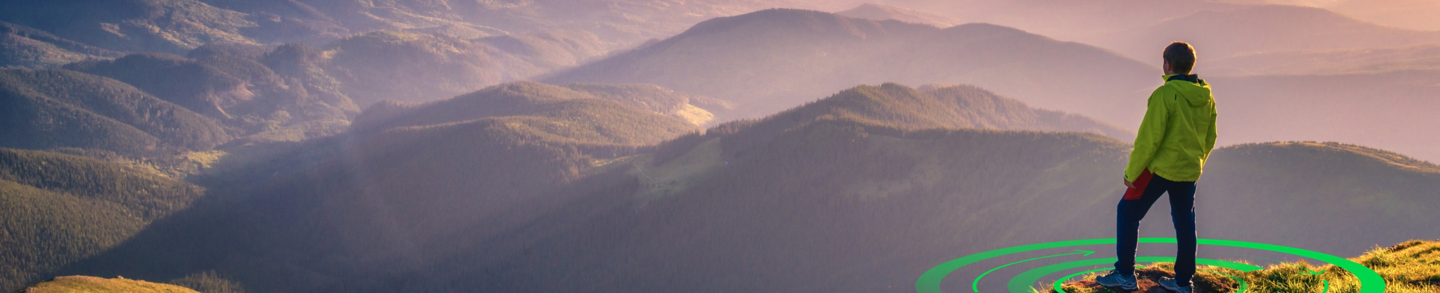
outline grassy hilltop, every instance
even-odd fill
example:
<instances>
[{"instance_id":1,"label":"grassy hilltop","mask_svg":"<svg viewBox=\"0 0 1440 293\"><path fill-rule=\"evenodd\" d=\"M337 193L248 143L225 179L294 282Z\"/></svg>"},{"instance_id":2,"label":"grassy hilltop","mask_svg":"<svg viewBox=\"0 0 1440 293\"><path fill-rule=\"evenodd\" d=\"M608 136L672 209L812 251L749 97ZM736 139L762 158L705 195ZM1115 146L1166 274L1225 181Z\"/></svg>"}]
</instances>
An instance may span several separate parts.
<instances>
[{"instance_id":1,"label":"grassy hilltop","mask_svg":"<svg viewBox=\"0 0 1440 293\"><path fill-rule=\"evenodd\" d=\"M1246 292L1293 293L1325 291L1328 283L1328 292L1343 293L1358 292L1359 282L1354 276L1335 266L1327 264L1318 266L1303 262L1276 264L1260 271L1242 272L1224 268L1207 268L1198 273L1194 281L1200 292L1224 293L1237 292L1241 285L1226 276L1204 271L1213 270L1241 278L1246 284ZM1394 246L1375 249L1351 260L1366 266L1380 274L1386 281L1386 293L1427 293L1440 291L1440 241L1411 240ZM1140 280L1140 292L1156 292L1163 289L1153 282L1163 276L1173 276L1173 264L1152 264L1137 270L1137 274L1150 280ZM1089 274L1074 282L1065 284L1063 288L1068 293L1100 293L1117 291L1100 286L1093 281L1097 274ZM1058 293L1053 288L1045 287L1038 292Z\"/></svg>"},{"instance_id":2,"label":"grassy hilltop","mask_svg":"<svg viewBox=\"0 0 1440 293\"><path fill-rule=\"evenodd\" d=\"M87 276L64 276L48 281L36 284L26 288L16 291L16 293L201 293L192 289L170 284L154 283L138 280L132 280L119 277L110 279Z\"/></svg>"}]
</instances>

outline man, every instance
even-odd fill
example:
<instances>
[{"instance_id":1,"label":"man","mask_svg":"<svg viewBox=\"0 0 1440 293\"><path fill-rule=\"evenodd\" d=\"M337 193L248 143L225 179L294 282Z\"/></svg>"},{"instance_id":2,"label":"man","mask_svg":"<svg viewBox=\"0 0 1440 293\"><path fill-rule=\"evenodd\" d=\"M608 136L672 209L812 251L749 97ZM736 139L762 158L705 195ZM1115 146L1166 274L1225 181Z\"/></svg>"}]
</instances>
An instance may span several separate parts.
<instances>
[{"instance_id":1,"label":"man","mask_svg":"<svg viewBox=\"0 0 1440 293\"><path fill-rule=\"evenodd\" d=\"M1129 188L1117 208L1117 256L1119 260L1111 274L1095 279L1100 285L1128 290L1138 290L1134 270L1139 224L1150 208L1162 194L1168 193L1178 245L1174 278L1163 278L1156 283L1173 292L1192 293L1191 280L1195 273L1197 241L1194 204L1195 182L1200 178L1204 164L1214 146L1217 135L1215 102L1208 84L1191 73L1196 59L1194 48L1185 42L1174 42L1165 48L1163 55L1164 84L1155 90L1148 99L1148 108L1139 129L1129 161L1124 173L1124 184Z\"/></svg>"}]
</instances>

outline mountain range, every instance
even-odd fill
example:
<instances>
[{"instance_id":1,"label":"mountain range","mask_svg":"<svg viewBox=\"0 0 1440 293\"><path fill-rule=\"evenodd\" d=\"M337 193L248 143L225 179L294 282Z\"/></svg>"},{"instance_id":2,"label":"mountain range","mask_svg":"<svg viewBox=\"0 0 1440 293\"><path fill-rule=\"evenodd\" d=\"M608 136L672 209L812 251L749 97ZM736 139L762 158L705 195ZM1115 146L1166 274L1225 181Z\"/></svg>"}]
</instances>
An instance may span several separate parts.
<instances>
[{"instance_id":1,"label":"mountain range","mask_svg":"<svg viewBox=\"0 0 1440 293\"><path fill-rule=\"evenodd\" d=\"M835 89L855 84L894 82L915 86L932 83L973 84L1042 108L1061 109L1121 125L1138 116L1144 107L1123 101L1125 96L1153 84L1146 79L1155 68L1092 46L1062 42L1006 27L983 24L969 24L942 29L921 24L851 18L823 12L779 9L708 20L681 34L659 42L543 78L545 82L648 83L733 102L738 106L735 118L763 116L832 93Z\"/></svg>"},{"instance_id":2,"label":"mountain range","mask_svg":"<svg viewBox=\"0 0 1440 293\"><path fill-rule=\"evenodd\" d=\"M894 84L860 87L762 119L722 123L702 133L683 134L694 126L680 119L583 94L565 87L516 82L430 104L386 106L361 115L355 134L319 141L290 154L214 177L237 182L267 182L211 194L224 204L202 205L157 223L124 245L61 269L60 274L110 275L120 272L143 279L165 280L208 270L222 271L250 289L269 291L665 291L691 287L703 291L882 291L913 286L913 277L937 261L989 247L1108 235L1106 211L1123 189L1113 181L1128 152L1126 143L1093 133L1010 130L1047 127L1040 111L1005 106L990 93L964 86L929 87L922 91ZM1440 180L1440 167L1390 152L1334 143L1267 143L1222 148L1214 153L1201 190L1202 236L1299 246L1335 254L1358 254L1379 241L1398 243L1434 227L1426 191ZM626 143L656 144L656 139L625 140L623 132L553 132L543 125L582 123L581 129L629 124L617 116L669 120L677 128L643 132L675 138L651 147ZM452 117L444 110L509 103L517 112ZM567 114L552 109L617 109L609 115ZM1363 221L1329 216L1335 214L1371 214ZM1154 236L1169 227L1151 225L1144 232ZM560 106L581 101L599 104L578 108ZM957 119L983 128L958 128ZM799 279L832 280L822 283L792 281Z\"/></svg>"},{"instance_id":3,"label":"mountain range","mask_svg":"<svg viewBox=\"0 0 1440 293\"><path fill-rule=\"evenodd\" d=\"M1281 51L1297 51L1389 47L1397 47L1440 42L1440 32L1411 30L1383 26L1350 18L1338 13L1318 8L1276 5L1262 5L1226 10L1212 10L1197 12L1191 15L1166 20L1152 25L1119 31L1094 43L1113 49L1137 60L1158 60L1158 53L1163 47L1156 45L1181 40L1194 44L1201 61L1196 69L1204 69L1205 58L1221 59L1237 55Z\"/></svg>"},{"instance_id":4,"label":"mountain range","mask_svg":"<svg viewBox=\"0 0 1440 293\"><path fill-rule=\"evenodd\" d=\"M1431 119L1440 53L1429 0L998 1L636 0L364 0L19 0L0 9L0 233L0 291L80 290L206 292L910 292L924 270L956 257L1008 246L1113 236L1113 205L1125 188L1118 182L1148 93L1161 83L1159 48L1173 40L1191 40L1199 51L1198 75L1214 88L1219 110L1219 142L1199 183L1200 237L1272 243L1350 257L1378 271L1398 293L1434 292L1434 242L1411 239L1435 234L1440 151ZM1338 292L1355 288L1343 270L1275 255L1258 256L1217 248L1201 250L1202 257L1253 262L1267 269L1235 274L1257 291L1294 290L1324 278ZM1169 237L1163 208L1156 208L1141 235ZM1236 287L1213 274L1203 274L1201 285L1224 293ZM1066 290L1096 292L1087 275ZM1003 285L1003 277L979 280L982 293ZM1143 269L1149 278L1168 274L1168 263ZM997 271L996 277L1043 264L1032 262ZM1169 251L1146 245L1141 253L1160 256ZM971 285L948 278L946 292ZM1300 268L1330 271L1307 276Z\"/></svg>"}]
</instances>

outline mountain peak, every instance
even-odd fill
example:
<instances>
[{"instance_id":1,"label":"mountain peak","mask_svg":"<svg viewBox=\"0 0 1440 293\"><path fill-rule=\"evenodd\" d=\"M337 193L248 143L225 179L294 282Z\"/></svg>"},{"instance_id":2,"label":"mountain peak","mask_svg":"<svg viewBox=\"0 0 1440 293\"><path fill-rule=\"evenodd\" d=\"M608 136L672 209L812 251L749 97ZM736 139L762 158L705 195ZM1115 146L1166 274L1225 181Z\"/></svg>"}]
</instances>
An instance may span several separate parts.
<instances>
[{"instance_id":1,"label":"mountain peak","mask_svg":"<svg viewBox=\"0 0 1440 293\"><path fill-rule=\"evenodd\" d=\"M872 3L864 3L852 9L835 13L839 15L855 18L878 20L895 20L903 22L925 24L940 27L949 27L962 24L960 20L945 16L901 7Z\"/></svg>"},{"instance_id":2,"label":"mountain peak","mask_svg":"<svg viewBox=\"0 0 1440 293\"><path fill-rule=\"evenodd\" d=\"M758 33L762 31L784 30L791 31L802 31L827 35L845 35L862 38L887 31L889 27L931 28L927 25L904 23L896 21L880 21L868 19L854 18L832 13L810 10L777 8L758 11L741 15L711 19L700 23L683 33L678 37L688 37L738 31L748 33Z\"/></svg>"}]
</instances>

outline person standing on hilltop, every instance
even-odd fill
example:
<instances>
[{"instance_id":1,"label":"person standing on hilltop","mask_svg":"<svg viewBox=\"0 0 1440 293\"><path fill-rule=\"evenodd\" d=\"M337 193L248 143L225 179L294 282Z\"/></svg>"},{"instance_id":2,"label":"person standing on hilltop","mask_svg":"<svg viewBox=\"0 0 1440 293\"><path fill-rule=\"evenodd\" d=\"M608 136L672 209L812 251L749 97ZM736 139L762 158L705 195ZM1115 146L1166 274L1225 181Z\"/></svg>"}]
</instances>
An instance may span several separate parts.
<instances>
[{"instance_id":1,"label":"person standing on hilltop","mask_svg":"<svg viewBox=\"0 0 1440 293\"><path fill-rule=\"evenodd\" d=\"M1196 271L1197 245L1195 206L1196 181L1200 178L1206 161L1216 142L1216 104L1209 84L1191 73L1196 61L1196 53L1190 43L1174 42L1167 46L1163 53L1164 84L1154 90L1148 99L1148 108L1138 131L1129 162L1124 172L1124 183L1128 188L1117 208L1117 240L1116 251L1118 259L1111 274L1095 279L1103 286L1132 290L1138 289L1134 269L1140 221L1162 194L1168 193L1178 245L1174 278L1163 278L1156 283L1173 292L1192 293L1191 280Z\"/></svg>"}]
</instances>

